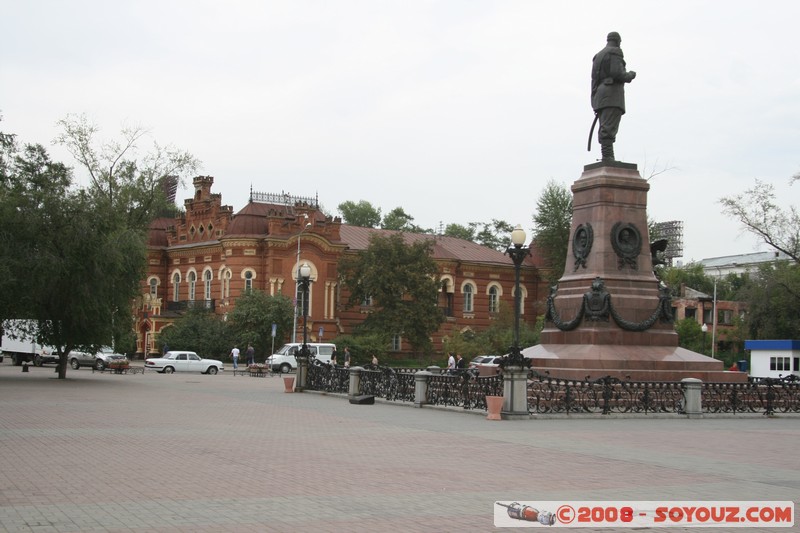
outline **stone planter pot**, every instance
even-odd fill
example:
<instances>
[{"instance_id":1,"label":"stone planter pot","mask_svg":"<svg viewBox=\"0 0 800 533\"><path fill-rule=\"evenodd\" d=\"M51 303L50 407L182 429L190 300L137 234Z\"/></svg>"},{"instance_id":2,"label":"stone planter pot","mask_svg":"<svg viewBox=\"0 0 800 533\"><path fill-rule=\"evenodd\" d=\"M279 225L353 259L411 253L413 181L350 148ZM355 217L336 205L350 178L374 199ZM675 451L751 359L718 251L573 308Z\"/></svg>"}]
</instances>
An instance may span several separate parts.
<instances>
[{"instance_id":1,"label":"stone planter pot","mask_svg":"<svg viewBox=\"0 0 800 533\"><path fill-rule=\"evenodd\" d=\"M295 378L293 377L285 377L283 378L285 389L284 393L290 393L294 392L294 382Z\"/></svg>"},{"instance_id":2,"label":"stone planter pot","mask_svg":"<svg viewBox=\"0 0 800 533\"><path fill-rule=\"evenodd\" d=\"M504 400L503 396L486 396L487 408L488 413L487 420L501 420L501 412Z\"/></svg>"}]
</instances>

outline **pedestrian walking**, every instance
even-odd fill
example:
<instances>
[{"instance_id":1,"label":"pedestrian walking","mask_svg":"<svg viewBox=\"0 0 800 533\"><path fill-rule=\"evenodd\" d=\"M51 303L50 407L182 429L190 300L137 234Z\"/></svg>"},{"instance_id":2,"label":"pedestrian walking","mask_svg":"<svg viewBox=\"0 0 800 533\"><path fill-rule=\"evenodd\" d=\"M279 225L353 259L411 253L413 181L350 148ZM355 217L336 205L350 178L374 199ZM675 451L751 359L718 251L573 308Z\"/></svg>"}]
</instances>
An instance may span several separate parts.
<instances>
[{"instance_id":1,"label":"pedestrian walking","mask_svg":"<svg viewBox=\"0 0 800 533\"><path fill-rule=\"evenodd\" d=\"M238 369L238 359L240 351L235 345L230 354L232 358L233 362L233 369L236 370Z\"/></svg>"},{"instance_id":2,"label":"pedestrian walking","mask_svg":"<svg viewBox=\"0 0 800 533\"><path fill-rule=\"evenodd\" d=\"M448 373L452 373L455 371L456 365L455 358L453 352L450 352L449 355L446 368Z\"/></svg>"},{"instance_id":3,"label":"pedestrian walking","mask_svg":"<svg viewBox=\"0 0 800 533\"><path fill-rule=\"evenodd\" d=\"M351 358L350 352L348 347L345 347L344 350L343 363L345 368L350 368Z\"/></svg>"}]
</instances>

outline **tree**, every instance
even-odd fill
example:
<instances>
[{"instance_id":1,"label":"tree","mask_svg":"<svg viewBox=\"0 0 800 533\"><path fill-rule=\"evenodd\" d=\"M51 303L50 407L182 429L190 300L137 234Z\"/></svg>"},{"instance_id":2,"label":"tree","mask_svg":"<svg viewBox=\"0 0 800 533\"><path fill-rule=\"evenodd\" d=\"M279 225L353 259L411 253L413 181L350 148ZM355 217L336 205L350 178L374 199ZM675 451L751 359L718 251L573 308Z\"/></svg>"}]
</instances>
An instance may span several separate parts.
<instances>
[{"instance_id":1,"label":"tree","mask_svg":"<svg viewBox=\"0 0 800 533\"><path fill-rule=\"evenodd\" d=\"M761 339L796 339L800 328L800 265L786 261L778 261L773 264L763 265L757 271L749 276L748 281L739 289L738 297L748 304L746 317L747 329L752 338Z\"/></svg>"},{"instance_id":2,"label":"tree","mask_svg":"<svg viewBox=\"0 0 800 533\"><path fill-rule=\"evenodd\" d=\"M171 146L162 146L154 142L152 150L138 157L138 144L149 132L141 127L123 127L120 140L98 141L96 137L99 129L83 115L69 115L57 123L62 130L55 142L66 147L83 169L88 172L92 184L89 189L99 202L121 216L126 227L146 229L155 216L174 207L167 204L164 188L164 180L179 179L196 171L201 163L189 153Z\"/></svg>"},{"instance_id":3,"label":"tree","mask_svg":"<svg viewBox=\"0 0 800 533\"><path fill-rule=\"evenodd\" d=\"M510 235L513 230L513 226L507 222L502 220L492 219L491 223L481 223L482 228L476 233L475 242L499 251L505 251L511 243L511 239ZM477 228L478 223L474 223Z\"/></svg>"},{"instance_id":4,"label":"tree","mask_svg":"<svg viewBox=\"0 0 800 533\"><path fill-rule=\"evenodd\" d=\"M388 335L402 335L416 353L429 353L432 348L430 337L444 320L443 314L437 305L439 287L437 266L431 257L433 240L420 240L412 244L406 244L400 234L387 236L373 235L366 250L357 255L346 256L340 261L339 268L340 277L350 294L347 306L360 305L366 298L371 298L375 309L360 326L360 332Z\"/></svg>"},{"instance_id":5,"label":"tree","mask_svg":"<svg viewBox=\"0 0 800 533\"><path fill-rule=\"evenodd\" d=\"M384 216L381 226L384 229L400 231L412 233L431 233L431 230L422 228L413 224L414 217L406 213L402 207L397 207Z\"/></svg>"},{"instance_id":6,"label":"tree","mask_svg":"<svg viewBox=\"0 0 800 533\"><path fill-rule=\"evenodd\" d=\"M72 189L72 174L65 165L52 161L42 145L26 145L22 151L14 154L3 189L0 228L0 240L3 244L2 262L8 269L17 301L10 302L4 296L3 317L31 319L27 332L43 344L53 346L60 356L59 377L66 377L66 356L73 349L95 350L104 345L112 344L116 334L131 326L131 302L138 292L145 265L145 233L118 225L117 218L107 204L99 204L94 196L84 191Z\"/></svg>"},{"instance_id":7,"label":"tree","mask_svg":"<svg viewBox=\"0 0 800 533\"><path fill-rule=\"evenodd\" d=\"M549 282L557 281L564 273L570 236L572 217L572 193L565 185L549 180L537 201L536 212L534 216L533 241L542 255L545 265L551 272Z\"/></svg>"},{"instance_id":8,"label":"tree","mask_svg":"<svg viewBox=\"0 0 800 533\"><path fill-rule=\"evenodd\" d=\"M675 323L675 329L678 334L679 344L683 348L700 353L705 353L710 347L711 340L710 335L706 338L703 333L700 324L695 320L691 318L679 320Z\"/></svg>"},{"instance_id":9,"label":"tree","mask_svg":"<svg viewBox=\"0 0 800 533\"><path fill-rule=\"evenodd\" d=\"M455 223L451 223L446 226L444 233L445 236L453 237L469 241L474 243L475 237L475 227L471 222L469 226L465 226Z\"/></svg>"},{"instance_id":10,"label":"tree","mask_svg":"<svg viewBox=\"0 0 800 533\"><path fill-rule=\"evenodd\" d=\"M466 226L455 224L448 224L445 229L444 235L459 238L473 242L501 251L505 251L510 244L510 234L513 228L509 223L501 220L494 219L489 223L471 222Z\"/></svg>"},{"instance_id":11,"label":"tree","mask_svg":"<svg viewBox=\"0 0 800 533\"><path fill-rule=\"evenodd\" d=\"M775 204L775 194L773 185L756 180L756 185L742 194L728 197L724 197L719 200L723 207L723 213L736 220L740 223L744 230L756 236L769 246L789 256L795 263L800 264L800 215L795 206L791 206L785 211ZM792 177L791 182L800 179L800 173Z\"/></svg>"},{"instance_id":12,"label":"tree","mask_svg":"<svg viewBox=\"0 0 800 533\"><path fill-rule=\"evenodd\" d=\"M281 295L271 296L259 291L250 291L237 299L234 309L228 315L228 324L232 338L242 346L252 344L257 354L272 354L272 324L276 324L276 337L280 343L288 336L291 331L293 319L293 303L288 297Z\"/></svg>"},{"instance_id":13,"label":"tree","mask_svg":"<svg viewBox=\"0 0 800 533\"><path fill-rule=\"evenodd\" d=\"M234 342L231 337L230 330L224 321L210 310L200 308L190 309L180 318L171 325L166 327L160 331L158 339L162 349L166 345L172 350L188 350L195 351L200 357L222 359L229 354Z\"/></svg>"},{"instance_id":14,"label":"tree","mask_svg":"<svg viewBox=\"0 0 800 533\"><path fill-rule=\"evenodd\" d=\"M356 226L375 228L381 223L381 209L374 207L369 201L361 200L357 203L350 201L346 201L338 205L338 209L342 216L345 223Z\"/></svg>"}]
</instances>

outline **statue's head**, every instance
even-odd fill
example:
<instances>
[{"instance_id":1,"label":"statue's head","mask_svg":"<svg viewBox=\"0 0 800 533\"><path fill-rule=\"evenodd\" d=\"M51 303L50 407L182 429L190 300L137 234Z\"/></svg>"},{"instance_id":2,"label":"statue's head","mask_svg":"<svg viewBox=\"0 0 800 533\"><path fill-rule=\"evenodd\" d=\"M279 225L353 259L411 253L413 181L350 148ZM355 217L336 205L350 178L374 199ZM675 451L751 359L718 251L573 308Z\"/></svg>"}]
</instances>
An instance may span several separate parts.
<instances>
[{"instance_id":1,"label":"statue's head","mask_svg":"<svg viewBox=\"0 0 800 533\"><path fill-rule=\"evenodd\" d=\"M617 45L621 44L621 38L619 32L615 32L611 31L607 36L607 41L610 42L614 41Z\"/></svg>"}]
</instances>

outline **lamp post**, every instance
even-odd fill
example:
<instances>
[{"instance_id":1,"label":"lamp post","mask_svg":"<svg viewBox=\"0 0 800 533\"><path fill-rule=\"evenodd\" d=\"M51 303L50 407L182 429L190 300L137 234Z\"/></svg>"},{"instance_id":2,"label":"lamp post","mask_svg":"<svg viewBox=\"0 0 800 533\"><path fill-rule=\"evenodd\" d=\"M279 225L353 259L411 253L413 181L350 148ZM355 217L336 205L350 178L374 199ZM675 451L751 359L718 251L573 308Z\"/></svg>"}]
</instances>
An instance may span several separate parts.
<instances>
[{"instance_id":1,"label":"lamp post","mask_svg":"<svg viewBox=\"0 0 800 533\"><path fill-rule=\"evenodd\" d=\"M525 359L521 352L519 337L519 327L521 308L520 270L523 261L530 253L529 248L523 248L527 236L521 226L517 225L510 235L512 244L506 251L513 261L515 269L515 299L513 344L501 363L503 370L503 404L500 415L502 419L522 419L529 418L527 398L527 381L528 373Z\"/></svg>"},{"instance_id":2,"label":"lamp post","mask_svg":"<svg viewBox=\"0 0 800 533\"><path fill-rule=\"evenodd\" d=\"M705 353L706 335L708 331L708 327L706 323L702 323L701 330L703 334L703 338L702 345L703 353L705 356Z\"/></svg>"},{"instance_id":3,"label":"lamp post","mask_svg":"<svg viewBox=\"0 0 800 533\"><path fill-rule=\"evenodd\" d=\"M303 314L303 343L296 356L297 362L297 377L295 391L302 392L305 388L307 380L309 357L307 322L309 297L309 289L311 281L311 268L307 263L303 263L298 270L298 286L302 294L303 300L302 310Z\"/></svg>"},{"instance_id":4,"label":"lamp post","mask_svg":"<svg viewBox=\"0 0 800 533\"><path fill-rule=\"evenodd\" d=\"M530 248L523 248L526 238L526 234L519 224L517 225L511 234L512 245L506 250L506 254L510 256L514 264L515 270L515 291L514 324L513 345L511 346L507 364L510 366L524 366L525 362L520 350L519 331L520 326L521 302L520 273L522 263L526 257L530 255Z\"/></svg>"},{"instance_id":5,"label":"lamp post","mask_svg":"<svg viewBox=\"0 0 800 533\"><path fill-rule=\"evenodd\" d=\"M297 242L296 263L298 266L297 279L299 284L300 276L300 252L301 236L305 230L311 228L311 223L307 221L305 225L298 234L297 238ZM296 341L296 335L298 311L297 295L295 294L294 316L293 320L292 341L294 344ZM308 219L308 215L304 213L304 219L307 220Z\"/></svg>"}]
</instances>

